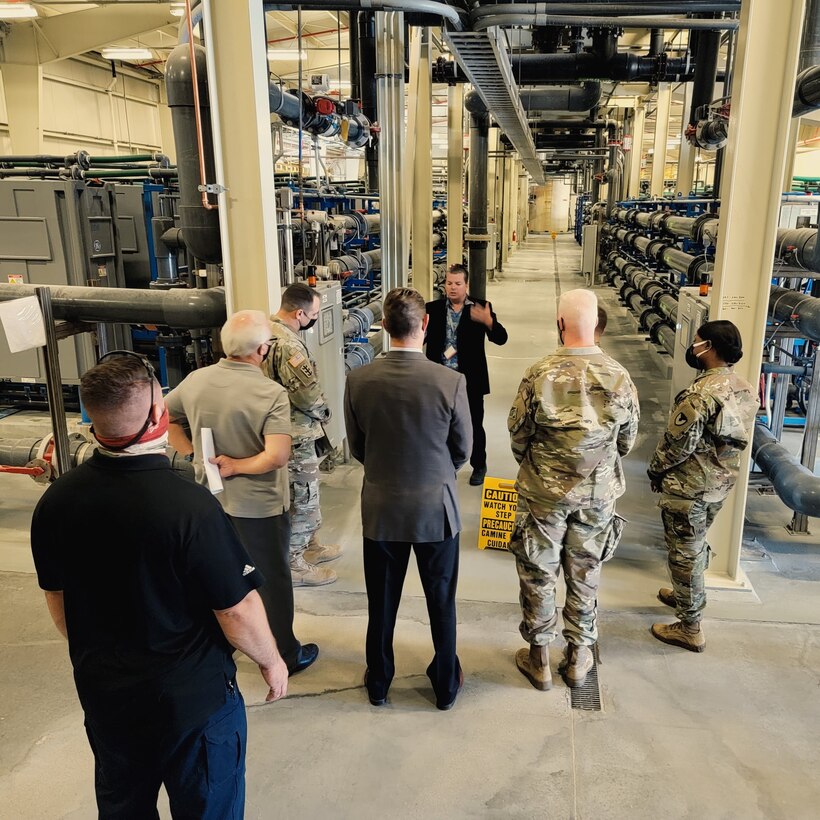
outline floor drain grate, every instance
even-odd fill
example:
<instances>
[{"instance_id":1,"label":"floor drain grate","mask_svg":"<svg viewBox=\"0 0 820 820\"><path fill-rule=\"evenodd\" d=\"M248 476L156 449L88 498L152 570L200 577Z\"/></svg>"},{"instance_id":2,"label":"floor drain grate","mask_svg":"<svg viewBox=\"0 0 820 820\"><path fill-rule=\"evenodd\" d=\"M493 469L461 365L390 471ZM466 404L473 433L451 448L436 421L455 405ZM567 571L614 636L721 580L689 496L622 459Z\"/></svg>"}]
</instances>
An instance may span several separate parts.
<instances>
[{"instance_id":1,"label":"floor drain grate","mask_svg":"<svg viewBox=\"0 0 820 820\"><path fill-rule=\"evenodd\" d=\"M598 677L598 663L596 657L592 668L589 672L582 687L574 689L570 689L571 699L571 708L588 711L602 711L600 688Z\"/></svg>"}]
</instances>

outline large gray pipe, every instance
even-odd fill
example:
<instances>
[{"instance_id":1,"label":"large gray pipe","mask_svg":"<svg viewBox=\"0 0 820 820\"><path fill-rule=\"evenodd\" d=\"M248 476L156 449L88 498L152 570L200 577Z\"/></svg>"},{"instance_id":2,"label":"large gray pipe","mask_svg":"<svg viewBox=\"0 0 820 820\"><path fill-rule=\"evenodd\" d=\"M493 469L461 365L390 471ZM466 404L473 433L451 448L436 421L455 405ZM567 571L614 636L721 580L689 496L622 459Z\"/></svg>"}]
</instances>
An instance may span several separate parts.
<instances>
[{"instance_id":1,"label":"large gray pipe","mask_svg":"<svg viewBox=\"0 0 820 820\"><path fill-rule=\"evenodd\" d=\"M160 325L181 329L220 327L226 320L225 294L223 288L162 290L86 287L82 286L48 286L51 293L54 318L74 322L111 322ZM36 285L0 284L0 301L7 301L35 295Z\"/></svg>"},{"instance_id":2,"label":"large gray pipe","mask_svg":"<svg viewBox=\"0 0 820 820\"><path fill-rule=\"evenodd\" d=\"M814 272L820 272L820 244L817 240L818 230L809 228L791 229L778 228L777 232L775 258L783 260L793 260L798 266Z\"/></svg>"},{"instance_id":3,"label":"large gray pipe","mask_svg":"<svg viewBox=\"0 0 820 820\"><path fill-rule=\"evenodd\" d=\"M777 494L787 507L799 513L814 517L820 516L820 477L815 476L809 469L800 464L799 460L784 448L769 430L761 424L755 424L752 446L752 458L772 483Z\"/></svg>"},{"instance_id":4,"label":"large gray pipe","mask_svg":"<svg viewBox=\"0 0 820 820\"><path fill-rule=\"evenodd\" d=\"M777 321L790 324L808 338L814 341L820 341L820 299L811 296L798 291L773 286L770 293L769 306L769 315Z\"/></svg>"},{"instance_id":5,"label":"large gray pipe","mask_svg":"<svg viewBox=\"0 0 820 820\"><path fill-rule=\"evenodd\" d=\"M465 106L470 113L469 197L467 236L476 237L468 240L468 260L470 276L469 290L472 296L482 299L486 298L486 281L488 240L483 238L487 235L488 201L488 181L489 115L485 106L477 92L471 91L465 96Z\"/></svg>"},{"instance_id":6,"label":"large gray pipe","mask_svg":"<svg viewBox=\"0 0 820 820\"><path fill-rule=\"evenodd\" d=\"M186 247L203 263L219 263L222 259L218 211L203 208L200 190L200 168L189 45L179 45L171 53L167 61L165 79L168 104L171 111L176 149L180 194L179 215ZM195 45L195 55L201 113L201 125L207 182L215 181L213 141L211 126L205 48Z\"/></svg>"},{"instance_id":7,"label":"large gray pipe","mask_svg":"<svg viewBox=\"0 0 820 820\"><path fill-rule=\"evenodd\" d=\"M523 107L527 110L584 111L588 111L599 103L602 94L601 83L596 81L583 82L580 86L560 87L555 86L542 88L522 89L520 95Z\"/></svg>"}]
</instances>

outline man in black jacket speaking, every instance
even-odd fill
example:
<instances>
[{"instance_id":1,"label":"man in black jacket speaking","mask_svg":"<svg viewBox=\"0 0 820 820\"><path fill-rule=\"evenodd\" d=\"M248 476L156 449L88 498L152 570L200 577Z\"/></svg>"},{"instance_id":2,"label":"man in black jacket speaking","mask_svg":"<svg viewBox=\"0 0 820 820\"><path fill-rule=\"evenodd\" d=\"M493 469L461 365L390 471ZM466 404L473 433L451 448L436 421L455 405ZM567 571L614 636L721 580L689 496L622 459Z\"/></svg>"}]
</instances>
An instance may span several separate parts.
<instances>
[{"instance_id":1,"label":"man in black jacket speaking","mask_svg":"<svg viewBox=\"0 0 820 820\"><path fill-rule=\"evenodd\" d=\"M456 264L448 269L445 280L446 298L427 303L426 310L429 317L426 340L426 352L427 358L459 372L465 376L473 429L473 446L470 463L473 470L469 483L474 486L481 485L486 474L486 438L483 427L484 407L484 396L490 392L488 372L484 344L485 337L495 344L502 345L508 340L507 332L498 320L489 302L469 296L467 290L469 275L465 266Z\"/></svg>"}]
</instances>

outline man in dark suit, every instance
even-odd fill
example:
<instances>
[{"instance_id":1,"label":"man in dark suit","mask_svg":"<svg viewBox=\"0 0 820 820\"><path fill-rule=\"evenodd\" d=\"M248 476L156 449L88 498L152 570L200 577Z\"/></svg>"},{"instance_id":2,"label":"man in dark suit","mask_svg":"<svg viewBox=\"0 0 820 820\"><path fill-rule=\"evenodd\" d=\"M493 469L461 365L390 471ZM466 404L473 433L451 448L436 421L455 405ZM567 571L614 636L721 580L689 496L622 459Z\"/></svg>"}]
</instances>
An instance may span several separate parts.
<instances>
[{"instance_id":1,"label":"man in dark suit","mask_svg":"<svg viewBox=\"0 0 820 820\"><path fill-rule=\"evenodd\" d=\"M345 396L345 419L351 455L365 466L361 505L364 548L364 567L369 616L367 635L365 682L372 705L384 705L395 670L392 642L395 624L411 548L415 553L429 613L435 655L427 671L435 692L437 708L447 710L453 706L464 678L456 653L456 616L455 599L458 570L460 518L456 490L456 472L467 460L472 442L465 376L427 361L421 348L427 323L423 298L414 289L398 288L389 292L383 306L383 325L392 340L388 355L348 375Z\"/></svg>"},{"instance_id":2,"label":"man in dark suit","mask_svg":"<svg viewBox=\"0 0 820 820\"><path fill-rule=\"evenodd\" d=\"M426 341L427 358L465 375L473 432L473 446L470 461L473 470L469 483L474 486L481 485L486 474L486 436L483 428L484 408L484 396L490 392L488 373L484 344L485 338L497 345L505 344L508 337L506 330L498 321L490 303L484 300L470 297L467 292L469 276L464 265L452 265L446 273L445 284L446 298L427 303L426 311L429 316Z\"/></svg>"}]
</instances>

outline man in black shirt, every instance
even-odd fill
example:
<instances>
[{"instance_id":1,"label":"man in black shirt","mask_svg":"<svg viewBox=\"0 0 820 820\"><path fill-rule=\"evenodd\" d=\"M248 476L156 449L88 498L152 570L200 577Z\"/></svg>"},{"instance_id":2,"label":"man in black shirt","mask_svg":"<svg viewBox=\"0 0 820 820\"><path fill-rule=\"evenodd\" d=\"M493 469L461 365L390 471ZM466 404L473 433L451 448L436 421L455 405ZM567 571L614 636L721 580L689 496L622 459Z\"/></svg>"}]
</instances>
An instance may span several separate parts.
<instances>
[{"instance_id":1,"label":"man in black shirt","mask_svg":"<svg viewBox=\"0 0 820 820\"><path fill-rule=\"evenodd\" d=\"M235 681L234 646L255 661L270 688L267 701L286 695L288 673L269 628L257 589L263 581L218 503L207 490L174 474L165 455L168 415L150 364L136 354L118 351L83 375L80 392L100 448L89 461L62 476L44 493L33 515L31 537L38 579L56 627L67 639L89 741L95 757L95 781L100 818L158 818L156 803L160 784L165 784L173 817L238 818L243 817L246 726L244 703Z\"/></svg>"}]
</instances>

